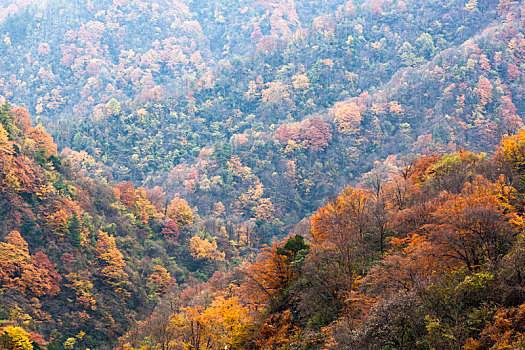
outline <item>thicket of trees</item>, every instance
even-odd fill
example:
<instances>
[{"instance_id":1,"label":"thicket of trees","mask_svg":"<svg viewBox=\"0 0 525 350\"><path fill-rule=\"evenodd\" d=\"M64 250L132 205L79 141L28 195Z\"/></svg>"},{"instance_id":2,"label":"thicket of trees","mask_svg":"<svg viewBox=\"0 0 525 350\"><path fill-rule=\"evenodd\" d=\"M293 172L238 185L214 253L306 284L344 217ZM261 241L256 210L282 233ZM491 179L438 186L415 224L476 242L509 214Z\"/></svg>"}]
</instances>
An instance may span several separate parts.
<instances>
[{"instance_id":1,"label":"thicket of trees","mask_svg":"<svg viewBox=\"0 0 525 350\"><path fill-rule=\"evenodd\" d=\"M130 181L145 187L161 186L169 199L179 194L204 216L210 215L216 202L220 202L237 226L254 227L256 239L266 243L324 203L324 199L390 155L453 150L466 146L473 150L490 150L504 134L511 134L521 127L523 110L523 4L511 1L432 1L398 2L384 1L259 1L255 3L234 1L101 1L85 4L50 1L45 7L22 2L4 9L4 15L0 91L13 102L25 105L51 132L60 148L92 176L119 182ZM237 203L261 186L264 194L239 208Z\"/></svg>"},{"instance_id":2,"label":"thicket of trees","mask_svg":"<svg viewBox=\"0 0 525 350\"><path fill-rule=\"evenodd\" d=\"M132 327L119 341L123 349L162 349L223 347L248 349L325 348L454 348L479 349L523 346L523 230L525 130L503 139L493 156L465 151L445 154L429 153L402 164L395 161L365 175L359 187L347 187L294 229L288 238L263 249L251 263L250 258L256 251L248 230L241 230L224 218L224 205L214 205L214 217L203 218L180 197L168 201L160 188L147 189L125 182L113 187L85 177L65 159L56 155L56 145L41 126L32 127L27 110L4 105L0 114L0 150L2 205L2 231L0 271L2 331L0 340L6 348L72 349L76 347L103 347Z\"/></svg>"},{"instance_id":3,"label":"thicket of trees","mask_svg":"<svg viewBox=\"0 0 525 350\"><path fill-rule=\"evenodd\" d=\"M35 349L109 348L118 344L127 349L292 348L509 348L523 346L523 155L525 44L523 1L453 0L228 1L154 0L45 1L15 0L2 3L0 18L0 347Z\"/></svg>"},{"instance_id":4,"label":"thicket of trees","mask_svg":"<svg viewBox=\"0 0 525 350\"><path fill-rule=\"evenodd\" d=\"M151 312L161 297L178 284L207 279L216 270L232 265L247 248L245 236L231 236L230 240L219 217L225 210L217 206L217 221L201 219L183 198L174 198L165 206L165 195L159 188L147 189L125 182L114 187L83 176L70 160L57 155L57 146L41 125L32 126L28 110L18 107L13 109L6 103L0 110L0 288L0 345L7 349L46 349L104 348L109 346L132 325ZM204 228L213 224L224 230L224 238L212 237Z\"/></svg>"},{"instance_id":5,"label":"thicket of trees","mask_svg":"<svg viewBox=\"0 0 525 350\"><path fill-rule=\"evenodd\" d=\"M135 326L120 342L123 349L229 348L234 349L458 349L515 349L524 347L524 319L525 285L523 280L524 216L523 156L525 148L525 130L517 135L504 139L493 157L466 151L442 155L434 153L418 157L387 179L371 176L369 181L358 187L347 187L286 239L263 249L254 263L246 263L226 273L218 272L206 283L170 291L147 320Z\"/></svg>"}]
</instances>

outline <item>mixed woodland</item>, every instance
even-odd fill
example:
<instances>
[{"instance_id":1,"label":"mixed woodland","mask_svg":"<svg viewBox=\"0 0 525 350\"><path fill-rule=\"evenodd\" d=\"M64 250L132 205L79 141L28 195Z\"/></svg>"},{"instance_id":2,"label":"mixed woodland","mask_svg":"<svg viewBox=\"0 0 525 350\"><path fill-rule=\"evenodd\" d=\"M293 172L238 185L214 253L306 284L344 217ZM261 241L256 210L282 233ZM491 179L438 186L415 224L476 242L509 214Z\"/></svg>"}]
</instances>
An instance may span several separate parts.
<instances>
[{"instance_id":1,"label":"mixed woodland","mask_svg":"<svg viewBox=\"0 0 525 350\"><path fill-rule=\"evenodd\" d=\"M525 3L511 0L358 0L351 1L273 0L210 1L186 0L110 0L62 1L0 0L0 341L0 348L13 349L508 349L525 348L525 128Z\"/></svg>"}]
</instances>

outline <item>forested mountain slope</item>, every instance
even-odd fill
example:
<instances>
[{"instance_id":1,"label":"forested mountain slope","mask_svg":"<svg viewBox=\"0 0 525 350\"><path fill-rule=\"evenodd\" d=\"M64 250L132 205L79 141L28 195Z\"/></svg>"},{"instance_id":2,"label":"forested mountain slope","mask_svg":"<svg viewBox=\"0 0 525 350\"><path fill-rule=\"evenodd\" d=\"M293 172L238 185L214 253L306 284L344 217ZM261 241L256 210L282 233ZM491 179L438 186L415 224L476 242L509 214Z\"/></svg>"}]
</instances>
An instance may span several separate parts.
<instances>
[{"instance_id":1,"label":"forested mountain slope","mask_svg":"<svg viewBox=\"0 0 525 350\"><path fill-rule=\"evenodd\" d=\"M28 5L4 20L3 94L16 103L25 103L52 132L60 146L87 152L86 170L92 175L152 187L159 184L169 197L178 192L203 214L208 216L217 202L225 206L232 222L254 228L257 238L266 241L321 205L324 199L386 157L432 150L454 150L461 146L488 150L504 135L522 126L524 37L523 32L523 3L508 1L455 1L380 1L350 2L268 1L245 2L95 1L87 4L49 2L44 8ZM265 211L264 220L255 213Z\"/></svg>"},{"instance_id":2,"label":"forested mountain slope","mask_svg":"<svg viewBox=\"0 0 525 350\"><path fill-rule=\"evenodd\" d=\"M337 0L333 1L283 0L200 1L184 0L0 0L0 48L1 152L0 261L0 326L14 333L0 339L6 347L16 333L48 349L112 347L120 336L122 346L164 348L227 346L238 348L374 348L375 344L393 348L459 348L488 348L504 330L493 315L510 321L508 344L519 345L522 307L520 251L522 224L522 133L511 138L523 127L525 64L525 3L511 0ZM380 323L389 312L400 316L389 326ZM459 310L457 314L438 314L440 307ZM419 305L414 314L405 309L407 304ZM272 245L253 261L264 243ZM514 281L503 278L513 268ZM409 265L420 258L428 265ZM491 222L478 219L489 213ZM452 214L443 206L456 206Z\"/></svg>"},{"instance_id":3,"label":"forested mountain slope","mask_svg":"<svg viewBox=\"0 0 525 350\"><path fill-rule=\"evenodd\" d=\"M83 348L106 349L135 322L151 312L161 296L176 285L200 278L205 280L213 271L225 266L237 257L239 250L217 249L217 242L198 237L202 224L183 199L175 198L165 210L157 192L134 187L132 183L123 183L113 188L106 184L84 177L70 161L57 155L57 147L50 136L41 125L33 127L27 110L3 105L0 114L0 325L0 348L5 349L33 349L29 347L11 347L18 334L33 341L34 348L62 349Z\"/></svg>"},{"instance_id":4,"label":"forested mountain slope","mask_svg":"<svg viewBox=\"0 0 525 350\"><path fill-rule=\"evenodd\" d=\"M232 348L238 349L520 349L524 347L525 296L524 269L524 173L525 130L518 135L504 139L493 157L465 151L443 155L431 154L418 157L384 181L377 177L365 187L347 187L286 239L262 250L254 264L247 263L226 273L218 272L206 283L168 293L149 318L135 326L120 342L124 349Z\"/></svg>"}]
</instances>

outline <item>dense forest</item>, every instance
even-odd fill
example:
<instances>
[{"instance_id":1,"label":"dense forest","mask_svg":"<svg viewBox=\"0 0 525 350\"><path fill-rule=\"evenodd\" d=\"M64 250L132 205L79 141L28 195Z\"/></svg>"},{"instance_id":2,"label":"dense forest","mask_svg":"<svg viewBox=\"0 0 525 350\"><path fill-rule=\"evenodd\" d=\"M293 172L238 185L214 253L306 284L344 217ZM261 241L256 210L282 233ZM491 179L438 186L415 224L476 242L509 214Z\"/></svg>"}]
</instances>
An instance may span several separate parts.
<instances>
[{"instance_id":1,"label":"dense forest","mask_svg":"<svg viewBox=\"0 0 525 350\"><path fill-rule=\"evenodd\" d=\"M227 344L228 348L257 349L519 349L525 348L525 283L523 276L525 265L525 239L523 228L525 130L518 135L504 139L493 157L466 151L442 155L430 154L414 159L386 182L375 176L369 187L347 187L312 216L311 221L299 227L284 241L263 248L254 263L245 263L226 273L217 271L209 282L169 292L149 318L137 325L121 339L122 349L215 349Z\"/></svg>"},{"instance_id":2,"label":"dense forest","mask_svg":"<svg viewBox=\"0 0 525 350\"><path fill-rule=\"evenodd\" d=\"M454 151L461 146L489 152L502 136L522 127L524 42L522 4L510 1L413 1L408 3L391 1L335 2L299 1L194 2L160 1L91 1L85 6L75 2L50 2L44 7L29 3L3 21L4 43L0 65L0 91L12 102L26 107L50 132L63 152L75 159L90 176L117 182L131 181L145 188L159 186L171 197L179 194L203 215L209 215L219 200L237 226L255 226L257 238L267 244L276 233L285 234L290 227L324 203L326 199L388 157L431 151ZM271 220L258 220L255 209L260 198L273 213ZM246 203L245 197L260 188L264 194ZM7 13L15 12L15 5L6 8Z\"/></svg>"},{"instance_id":3,"label":"dense forest","mask_svg":"<svg viewBox=\"0 0 525 350\"><path fill-rule=\"evenodd\" d=\"M525 303L524 260L525 131L521 131L525 109L525 3L511 0L252 0L78 0L72 1L0 0L0 348L15 349L385 349L480 349L525 348Z\"/></svg>"}]
</instances>

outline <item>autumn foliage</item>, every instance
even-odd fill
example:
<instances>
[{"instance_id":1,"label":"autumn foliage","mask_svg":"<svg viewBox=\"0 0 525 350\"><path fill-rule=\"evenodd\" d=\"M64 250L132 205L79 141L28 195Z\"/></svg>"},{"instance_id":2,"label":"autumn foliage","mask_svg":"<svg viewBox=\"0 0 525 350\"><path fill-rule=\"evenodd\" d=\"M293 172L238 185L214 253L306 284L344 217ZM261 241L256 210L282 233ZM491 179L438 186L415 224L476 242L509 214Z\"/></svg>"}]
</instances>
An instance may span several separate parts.
<instances>
[{"instance_id":1,"label":"autumn foliage","mask_svg":"<svg viewBox=\"0 0 525 350\"><path fill-rule=\"evenodd\" d=\"M0 254L3 258L0 262L0 283L2 290L11 289L15 289L23 293L31 294L38 297L57 295L60 291L59 284L61 280L60 276L56 271L54 266L43 252L38 252L32 256L30 255L27 244L18 231L11 231L5 238L5 242L0 243Z\"/></svg>"},{"instance_id":2,"label":"autumn foliage","mask_svg":"<svg viewBox=\"0 0 525 350\"><path fill-rule=\"evenodd\" d=\"M0 8L0 348L55 349L136 349L462 349L523 348L524 262L525 133L523 129L525 64L525 8L522 1L452 0L446 2L374 0L296 0L218 1L138 0L57 1L8 0Z\"/></svg>"},{"instance_id":3,"label":"autumn foliage","mask_svg":"<svg viewBox=\"0 0 525 350\"><path fill-rule=\"evenodd\" d=\"M122 236L127 235L129 242L145 242L149 234L159 244L169 246L172 252L178 246L179 230L175 222L164 215L162 206L157 207L151 203L145 190L130 183L119 184L114 188L85 177L67 160L57 155L57 146L42 126L32 127L28 111L22 108L11 109L6 103L0 110L0 200L2 208L0 224L0 264L1 318L0 347L8 349L64 348L69 349L79 346L97 348L100 340L121 334L130 321L128 313L137 307L130 301L131 295L137 295L143 312L174 286L175 280L170 273L180 273L180 269L164 255L161 261L152 262L152 254L158 260L159 254L152 251L146 253L141 243L128 250L122 246ZM148 271L140 275L135 267L144 263ZM98 333L96 337L83 335Z\"/></svg>"},{"instance_id":4,"label":"autumn foliage","mask_svg":"<svg viewBox=\"0 0 525 350\"><path fill-rule=\"evenodd\" d=\"M180 297L206 295L220 303L233 297L250 311L251 324L243 329L239 342L241 348L268 349L295 347L302 348L366 348L373 344L412 348L421 342L437 348L462 347L466 349L517 348L523 345L523 280L520 276L523 270L523 218L520 209L523 191L516 174L522 171L517 156L509 157L520 143L523 133L503 140L493 158L464 151L447 155L434 154L414 159L386 178L380 178L372 171L358 188L348 186L313 215L309 225L301 229L306 236L292 235L283 241L264 248L253 263L245 263L230 273L212 278L208 284L181 292ZM203 316L216 310L213 303L206 306L201 303L173 314L179 322L178 332L184 329L184 318L193 319L193 328L185 332L212 339ZM182 337L181 333L173 332L174 338ZM192 345L201 344L191 337Z\"/></svg>"}]
</instances>

